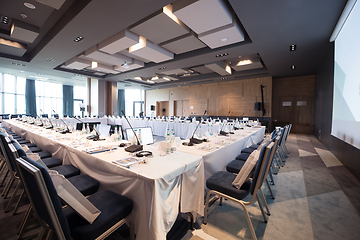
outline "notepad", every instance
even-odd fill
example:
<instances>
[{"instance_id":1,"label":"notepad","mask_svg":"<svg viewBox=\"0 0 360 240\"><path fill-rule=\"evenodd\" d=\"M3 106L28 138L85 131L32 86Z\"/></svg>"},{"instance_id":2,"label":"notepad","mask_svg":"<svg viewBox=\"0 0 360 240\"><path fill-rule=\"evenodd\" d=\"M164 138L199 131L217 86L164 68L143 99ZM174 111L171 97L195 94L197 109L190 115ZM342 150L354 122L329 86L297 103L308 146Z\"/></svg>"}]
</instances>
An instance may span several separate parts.
<instances>
[{"instance_id":1,"label":"notepad","mask_svg":"<svg viewBox=\"0 0 360 240\"><path fill-rule=\"evenodd\" d=\"M85 152L89 154L93 154L98 153L109 151L112 149L108 147L103 146L99 146L99 147L90 148L83 150ZM114 149L116 148L111 148L113 149Z\"/></svg>"},{"instance_id":2,"label":"notepad","mask_svg":"<svg viewBox=\"0 0 360 240\"><path fill-rule=\"evenodd\" d=\"M128 157L123 159L113 161L113 163L119 164L120 165L124 167L128 167L141 161L143 160L141 159L140 159L132 157Z\"/></svg>"}]
</instances>

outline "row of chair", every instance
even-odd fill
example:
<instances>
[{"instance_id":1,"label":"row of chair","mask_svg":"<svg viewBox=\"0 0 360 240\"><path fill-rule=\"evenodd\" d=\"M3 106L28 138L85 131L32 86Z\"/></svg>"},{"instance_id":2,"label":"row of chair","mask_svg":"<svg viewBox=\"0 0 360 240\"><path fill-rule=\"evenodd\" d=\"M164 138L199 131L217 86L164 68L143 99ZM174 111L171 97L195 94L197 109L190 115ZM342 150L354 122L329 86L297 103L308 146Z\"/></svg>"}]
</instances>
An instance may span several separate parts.
<instances>
[{"instance_id":1,"label":"row of chair","mask_svg":"<svg viewBox=\"0 0 360 240\"><path fill-rule=\"evenodd\" d=\"M247 210L246 206L251 205L256 201L257 201L265 222L267 222L266 214L270 215L270 212L268 206L261 188L265 181L273 199L274 197L267 177L269 176L273 185L273 174L278 172L280 167L284 166L288 152L285 144L291 129L291 124L283 128L274 130L271 135L270 141L262 144L263 140L256 144L242 150L240 154L231 162L227 165L226 170L217 172L206 181L206 185L209 190L206 197L205 208L204 224L207 224L207 215L209 204L213 199L220 198L220 206L223 198L234 201L240 204L245 214L253 239L256 240L257 238ZM240 189L234 187L232 183L239 173L252 152L256 150L257 148L260 152L257 162L247 181L246 180ZM247 202L243 199L250 194L252 195L251 200ZM259 193L262 200L261 204L258 193ZM266 213L263 208L262 203L266 209ZM212 200L209 196L213 196Z\"/></svg>"},{"instance_id":2,"label":"row of chair","mask_svg":"<svg viewBox=\"0 0 360 240\"><path fill-rule=\"evenodd\" d=\"M132 212L133 204L132 200L108 190L103 191L99 191L99 182L88 175L80 175L80 170L71 165L63 165L62 160L52 157L51 154L43 151L34 144L10 131L9 129L1 129L0 134L0 156L1 160L0 164L2 180L1 185L7 180L2 193L2 198L7 198L11 187L16 180L18 182L6 207L5 211L9 211L13 207L13 214L15 214L19 205L21 198L26 195L30 201L29 205L18 230L18 238L21 238L27 221L32 213L37 217L42 228L39 234L39 240L47 232L47 239L51 239L52 235L55 233L58 239L104 239L126 222L129 215ZM91 224L82 218L59 197L49 173L48 170L53 170L62 175L101 212L94 222ZM28 157L20 144L25 145L33 152L35 152L40 156L42 163L35 161ZM15 206L12 206L17 193L21 189L20 197ZM131 238L135 234L131 230Z\"/></svg>"}]
</instances>

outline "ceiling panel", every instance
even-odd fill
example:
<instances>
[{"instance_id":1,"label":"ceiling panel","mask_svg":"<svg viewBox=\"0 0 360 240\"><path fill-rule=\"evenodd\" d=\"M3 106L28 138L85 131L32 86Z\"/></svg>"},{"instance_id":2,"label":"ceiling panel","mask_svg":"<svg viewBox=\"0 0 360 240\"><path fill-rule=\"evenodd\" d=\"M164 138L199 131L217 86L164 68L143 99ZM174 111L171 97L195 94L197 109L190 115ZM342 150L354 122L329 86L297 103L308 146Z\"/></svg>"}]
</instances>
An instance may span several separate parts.
<instances>
[{"instance_id":1,"label":"ceiling panel","mask_svg":"<svg viewBox=\"0 0 360 240\"><path fill-rule=\"evenodd\" d=\"M179 54L191 51L205 47L207 46L199 40L194 32L191 32L187 34L160 44L160 46L168 50L177 54Z\"/></svg>"},{"instance_id":2,"label":"ceiling panel","mask_svg":"<svg viewBox=\"0 0 360 240\"><path fill-rule=\"evenodd\" d=\"M98 63L98 66L94 68L91 69L96 70L102 72L114 74L120 73L119 72L114 70L114 68L109 66Z\"/></svg>"},{"instance_id":3,"label":"ceiling panel","mask_svg":"<svg viewBox=\"0 0 360 240\"><path fill-rule=\"evenodd\" d=\"M11 29L10 36L15 39L23 41L30 43L34 42L34 40L38 37L40 29L38 29L40 28L35 26L21 21L15 20L14 19Z\"/></svg>"},{"instance_id":4,"label":"ceiling panel","mask_svg":"<svg viewBox=\"0 0 360 240\"><path fill-rule=\"evenodd\" d=\"M144 37L154 43L158 44L180 36L189 33L190 29L186 26L172 14L172 6L168 5L154 14L147 18L146 18L140 23L136 26L130 29L133 32L139 35Z\"/></svg>"},{"instance_id":5,"label":"ceiling panel","mask_svg":"<svg viewBox=\"0 0 360 240\"><path fill-rule=\"evenodd\" d=\"M97 50L97 46L95 46L85 51L85 57L86 57L95 61L106 63L112 66L113 65L121 65L125 62L130 63L132 62L132 59L129 57L125 56L121 54L116 53L111 55Z\"/></svg>"},{"instance_id":6,"label":"ceiling panel","mask_svg":"<svg viewBox=\"0 0 360 240\"><path fill-rule=\"evenodd\" d=\"M163 74L167 75L171 75L184 74L188 72L180 68L177 69L176 69L160 72Z\"/></svg>"},{"instance_id":7,"label":"ceiling panel","mask_svg":"<svg viewBox=\"0 0 360 240\"><path fill-rule=\"evenodd\" d=\"M147 59L156 63L157 63L173 59L174 58L174 54L149 41L141 36L140 35L140 39L139 43L129 48L129 53L130 53L136 56Z\"/></svg>"},{"instance_id":8,"label":"ceiling panel","mask_svg":"<svg viewBox=\"0 0 360 240\"><path fill-rule=\"evenodd\" d=\"M173 13L183 22L194 31L198 34L229 24L232 22L232 17L230 12L227 7L222 0L179 0L173 3Z\"/></svg>"},{"instance_id":9,"label":"ceiling panel","mask_svg":"<svg viewBox=\"0 0 360 240\"><path fill-rule=\"evenodd\" d=\"M6 54L20 57L24 55L27 50L26 45L16 42L0 38L0 53L2 53Z\"/></svg>"},{"instance_id":10,"label":"ceiling panel","mask_svg":"<svg viewBox=\"0 0 360 240\"><path fill-rule=\"evenodd\" d=\"M86 60L78 58L74 58L70 60L66 62L65 62L64 66L67 68L80 70L90 66L91 65L91 61Z\"/></svg>"},{"instance_id":11,"label":"ceiling panel","mask_svg":"<svg viewBox=\"0 0 360 240\"><path fill-rule=\"evenodd\" d=\"M215 72L210 69L204 66L200 66L198 67L192 67L191 69L195 71L195 72L199 72L201 74L206 74Z\"/></svg>"},{"instance_id":12,"label":"ceiling panel","mask_svg":"<svg viewBox=\"0 0 360 240\"><path fill-rule=\"evenodd\" d=\"M98 44L98 49L109 54L114 54L121 51L126 49L133 45L137 44L139 41L139 36L125 29L125 30L122 31L105 40Z\"/></svg>"},{"instance_id":13,"label":"ceiling panel","mask_svg":"<svg viewBox=\"0 0 360 240\"><path fill-rule=\"evenodd\" d=\"M232 23L210 31L203 33L198 36L201 41L202 41L212 49L228 45L235 43L244 41L244 32L234 19Z\"/></svg>"},{"instance_id":14,"label":"ceiling panel","mask_svg":"<svg viewBox=\"0 0 360 240\"><path fill-rule=\"evenodd\" d=\"M221 75L231 75L231 68L228 63L224 61L220 61L218 62L207 64L205 64L205 68L206 67Z\"/></svg>"},{"instance_id":15,"label":"ceiling panel","mask_svg":"<svg viewBox=\"0 0 360 240\"><path fill-rule=\"evenodd\" d=\"M36 0L36 1L48 6L52 7L53 8L58 10L63 5L66 0Z\"/></svg>"}]
</instances>

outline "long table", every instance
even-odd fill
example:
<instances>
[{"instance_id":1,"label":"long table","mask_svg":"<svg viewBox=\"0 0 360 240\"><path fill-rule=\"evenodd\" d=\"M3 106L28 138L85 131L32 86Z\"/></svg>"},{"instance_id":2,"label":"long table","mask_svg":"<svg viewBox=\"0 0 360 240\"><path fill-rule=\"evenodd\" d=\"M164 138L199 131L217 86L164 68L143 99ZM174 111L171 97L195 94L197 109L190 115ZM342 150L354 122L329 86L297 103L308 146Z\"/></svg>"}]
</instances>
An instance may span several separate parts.
<instances>
[{"instance_id":1,"label":"long table","mask_svg":"<svg viewBox=\"0 0 360 240\"><path fill-rule=\"evenodd\" d=\"M204 167L201 156L185 153L179 151L162 157L155 146L144 146L144 150L153 151L154 157L147 159L147 164L139 164L126 168L113 163L114 160L122 159L130 155L119 147L115 151L92 154L81 151L90 146L82 146L74 148L72 144L76 137L71 134L61 135L53 131L20 123L13 120L6 120L1 124L26 139L36 143L42 150L50 152L53 156L62 159L64 164L71 164L80 169L82 174L87 174L96 179L100 182L100 189L110 189L133 200L134 206L131 216L135 229L137 239L166 239L166 233L170 230L176 219L179 211L184 212L190 212L194 215L203 215L204 183L196 179L203 179ZM99 145L114 146L114 143L99 141L90 143L92 148Z\"/></svg>"},{"instance_id":2,"label":"long table","mask_svg":"<svg viewBox=\"0 0 360 240\"><path fill-rule=\"evenodd\" d=\"M109 189L126 196L134 201L134 209L132 215L138 239L165 239L167 233L171 228L179 211L179 205L181 212L191 212L194 216L203 214L204 184L209 177L218 171L225 170L227 164L231 161L240 153L242 149L260 141L264 137L265 127L254 127L236 131L232 134L227 136L211 136L208 142L193 146L178 146L175 152L162 157L159 156L158 143L148 146L144 146L144 150L148 150L154 152L154 158L148 159L147 164L141 164L135 165L128 169L114 164L112 161L130 156L122 149L90 155L82 151L85 146L74 148L71 144L77 136L56 134L49 130L44 130L34 126L30 127L13 120L5 120L3 125L19 135L37 144L41 149L50 152L53 156L64 160L64 164L70 163L79 168L81 172L90 175L99 181L101 189ZM91 142L92 146L103 145L114 146L114 143L102 141L98 142ZM82 142L86 141L83 136Z\"/></svg>"},{"instance_id":3,"label":"long table","mask_svg":"<svg viewBox=\"0 0 360 240\"><path fill-rule=\"evenodd\" d=\"M195 130L197 123L189 122L164 121L160 120L134 119L129 119L129 121L134 128L145 127L151 127L154 135L166 137L167 132L168 128L170 131L173 129L176 137L180 137L182 139L189 139L192 135ZM122 125L123 129L130 128L126 120L122 118L108 118L108 124L113 124ZM201 130L202 134L209 130L211 126L207 124L200 124L199 130ZM219 132L221 127L222 126L218 123L212 125L212 132Z\"/></svg>"}]
</instances>

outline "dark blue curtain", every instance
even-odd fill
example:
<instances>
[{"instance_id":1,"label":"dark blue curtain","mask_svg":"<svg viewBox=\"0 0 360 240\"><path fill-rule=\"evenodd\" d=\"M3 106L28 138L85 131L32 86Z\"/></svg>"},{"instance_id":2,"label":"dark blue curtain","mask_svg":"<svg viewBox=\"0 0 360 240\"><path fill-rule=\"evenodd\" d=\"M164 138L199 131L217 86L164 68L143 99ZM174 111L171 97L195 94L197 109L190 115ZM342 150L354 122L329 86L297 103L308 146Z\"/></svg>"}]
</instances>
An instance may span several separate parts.
<instances>
[{"instance_id":1,"label":"dark blue curtain","mask_svg":"<svg viewBox=\"0 0 360 240\"><path fill-rule=\"evenodd\" d=\"M37 115L36 104L36 97L35 84L35 80L27 79L26 80L25 98L26 106L26 114L29 115L35 116Z\"/></svg>"},{"instance_id":2,"label":"dark blue curtain","mask_svg":"<svg viewBox=\"0 0 360 240\"><path fill-rule=\"evenodd\" d=\"M123 110L125 113L125 90L123 89L118 89L118 97L117 102L118 100L117 108L119 117L120 116L122 116L121 110Z\"/></svg>"},{"instance_id":3,"label":"dark blue curtain","mask_svg":"<svg viewBox=\"0 0 360 240\"><path fill-rule=\"evenodd\" d=\"M73 86L71 86L63 85L63 114L69 116L73 116L74 114L74 103L73 90Z\"/></svg>"}]
</instances>

